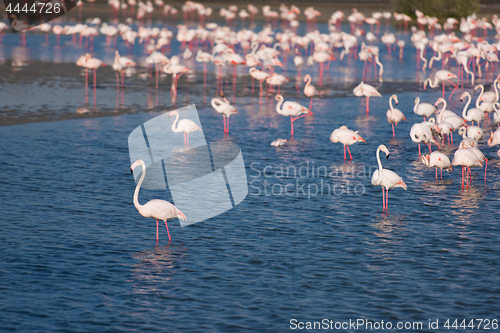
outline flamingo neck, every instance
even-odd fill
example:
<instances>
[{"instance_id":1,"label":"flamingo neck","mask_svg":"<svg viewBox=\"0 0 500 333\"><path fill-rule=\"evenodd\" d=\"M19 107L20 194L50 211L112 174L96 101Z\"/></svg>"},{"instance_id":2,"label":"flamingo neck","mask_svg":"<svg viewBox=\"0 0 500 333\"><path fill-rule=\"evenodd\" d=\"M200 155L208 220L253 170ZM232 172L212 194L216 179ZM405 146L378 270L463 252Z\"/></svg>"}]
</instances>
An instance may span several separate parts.
<instances>
[{"instance_id":1,"label":"flamingo neck","mask_svg":"<svg viewBox=\"0 0 500 333\"><path fill-rule=\"evenodd\" d=\"M379 168L379 172L378 177L376 183L377 184L381 184L382 180L382 173L383 169L379 154L380 152L380 147L378 147L377 150L376 154L378 166Z\"/></svg>"},{"instance_id":2,"label":"flamingo neck","mask_svg":"<svg viewBox=\"0 0 500 333\"><path fill-rule=\"evenodd\" d=\"M310 77L309 77L306 84L305 89L306 89L310 86L312 78Z\"/></svg>"},{"instance_id":3,"label":"flamingo neck","mask_svg":"<svg viewBox=\"0 0 500 333\"><path fill-rule=\"evenodd\" d=\"M471 101L471 97L470 94L467 93L468 99L468 101L465 106L462 112L462 116L464 119L467 115L467 110L469 105Z\"/></svg>"},{"instance_id":4,"label":"flamingo neck","mask_svg":"<svg viewBox=\"0 0 500 333\"><path fill-rule=\"evenodd\" d=\"M145 178L146 170L146 168L144 162L142 162L141 165L142 169L142 173L139 181L137 184L134 194L133 201L134 205L139 212L140 212L143 206L139 203L138 198L140 188Z\"/></svg>"},{"instance_id":5,"label":"flamingo neck","mask_svg":"<svg viewBox=\"0 0 500 333\"><path fill-rule=\"evenodd\" d=\"M175 128L179 126L176 126L179 119L179 115L177 111L176 113L176 118L173 124L172 125L171 130L172 128L172 131L177 133L181 131L179 130L177 129L179 128Z\"/></svg>"},{"instance_id":6,"label":"flamingo neck","mask_svg":"<svg viewBox=\"0 0 500 333\"><path fill-rule=\"evenodd\" d=\"M479 108L480 104L480 100L484 92L484 86L481 85L481 87L480 85L481 91L478 97L477 98L476 103L476 107Z\"/></svg>"},{"instance_id":7,"label":"flamingo neck","mask_svg":"<svg viewBox=\"0 0 500 333\"><path fill-rule=\"evenodd\" d=\"M278 113L282 113L281 107L283 103L284 99L281 95L279 98L278 104L276 106L276 110Z\"/></svg>"},{"instance_id":8,"label":"flamingo neck","mask_svg":"<svg viewBox=\"0 0 500 333\"><path fill-rule=\"evenodd\" d=\"M417 96L416 101L414 107L414 112L417 111L418 107L420 103L420 98L418 97Z\"/></svg>"},{"instance_id":9,"label":"flamingo neck","mask_svg":"<svg viewBox=\"0 0 500 333\"><path fill-rule=\"evenodd\" d=\"M497 88L499 81L498 77L494 82L494 87L496 100L494 101L498 101L499 97L499 95L498 86Z\"/></svg>"}]
</instances>

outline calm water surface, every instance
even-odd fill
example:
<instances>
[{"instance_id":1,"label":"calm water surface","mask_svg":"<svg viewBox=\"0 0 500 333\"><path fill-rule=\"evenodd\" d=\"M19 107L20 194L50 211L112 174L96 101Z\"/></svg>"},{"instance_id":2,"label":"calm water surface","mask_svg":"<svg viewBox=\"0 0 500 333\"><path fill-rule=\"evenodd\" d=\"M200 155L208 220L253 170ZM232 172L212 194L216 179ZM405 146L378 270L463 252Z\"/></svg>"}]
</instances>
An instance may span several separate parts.
<instances>
[{"instance_id":1,"label":"calm water surface","mask_svg":"<svg viewBox=\"0 0 500 333\"><path fill-rule=\"evenodd\" d=\"M1 214L0 219L0 330L26 332L117 332L121 331L196 332L281 332L290 330L290 318L307 321L360 319L423 322L426 333L428 319L444 321L449 318L497 319L500 309L500 230L498 219L499 161L494 148L481 141L480 147L488 158L488 183L483 182L484 169L473 169L472 186L465 192L460 190L460 169L443 175L443 180L434 180L434 172L418 162L418 149L408 136L411 125L422 120L412 112L416 96L433 103L440 95L440 89L423 91L420 82L435 70L423 73L415 71L415 55L406 35L398 36L407 40L407 59L401 63L380 44L385 71L383 84L370 79L384 97L370 100L370 115L366 117L364 99L352 97L352 88L361 80L362 64L355 60L332 63L322 88L313 80L321 95L313 104L314 115L295 121L296 139L283 147L270 147L271 140L289 137L289 120L275 113L274 94L259 104L258 92L251 93L250 78L240 69L235 93L230 84L224 92L241 114L231 118L229 135L224 137L222 119L209 104L215 94L213 69L209 74L209 86L204 88L202 67L191 61L198 71L180 80L177 101L169 95L170 78L163 77L158 93L146 68L138 68L127 77L124 93L117 93L112 68L99 69L96 105L90 88L86 104L83 72L73 64L84 50L63 39L61 48L43 46L44 35L28 35L28 48L18 48L16 35L7 35L0 49L5 64L0 67L2 90L0 117ZM191 103L197 106L207 142L230 141L241 146L247 170L249 196L232 210L202 223L183 228L174 220L170 222L171 244L164 229L160 229L160 244L155 248L155 221L141 217L131 202L135 184L129 171L128 136L134 128L162 113ZM404 178L409 190L389 190L389 214L382 214L380 188L371 186L371 174L376 166L375 151L379 144L386 144L392 156L382 164ZM344 163L342 145L329 142L330 132L343 125L358 131L368 143L350 146L354 161ZM399 106L409 120L396 127L396 140L385 117L390 94L398 94ZM309 101L294 86L296 73L289 55L286 72L291 81L282 91L286 98L307 105ZM142 203L154 198L172 200L169 192L142 190L139 197ZM96 55L111 62L114 48L105 48L103 39L96 38ZM448 108L461 113L460 89L454 93ZM11 66L16 53L26 56L26 66ZM137 45L132 56L139 60L145 56ZM446 146L441 150L451 157L457 147ZM317 67L305 68L303 73L317 74Z\"/></svg>"}]
</instances>

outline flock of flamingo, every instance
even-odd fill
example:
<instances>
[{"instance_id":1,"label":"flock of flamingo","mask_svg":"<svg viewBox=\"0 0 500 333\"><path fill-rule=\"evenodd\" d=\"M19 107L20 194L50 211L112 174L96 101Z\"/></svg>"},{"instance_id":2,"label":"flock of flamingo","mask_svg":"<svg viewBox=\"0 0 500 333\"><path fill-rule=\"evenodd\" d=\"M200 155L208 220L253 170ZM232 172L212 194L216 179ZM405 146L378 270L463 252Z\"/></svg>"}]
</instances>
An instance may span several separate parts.
<instances>
[{"instance_id":1,"label":"flock of flamingo","mask_svg":"<svg viewBox=\"0 0 500 333\"><path fill-rule=\"evenodd\" d=\"M413 113L423 117L423 121L412 126L409 134L412 141L418 144L419 158L424 165L434 169L437 180L438 169L450 171L455 167L462 167L462 189L468 189L471 178L471 168L484 166L486 182L488 159L478 148L484 135L482 125L500 124L500 105L499 101L500 77L494 74L500 43L488 43L487 30L496 30L496 40L500 40L500 19L494 15L490 23L486 18L478 19L475 14L459 20L450 17L442 24L436 19L416 10L416 25L408 29L408 23L414 22L409 16L399 13L375 12L368 17L355 9L346 17L342 11L335 11L328 20L328 34L311 29L303 35L297 33L300 14L306 15L308 27L313 27L317 16L322 14L310 6L302 11L297 7L281 5L276 12L266 5L260 10L252 5L240 9L235 5L220 9L219 14L227 21L225 26L210 21L213 10L199 3L188 1L181 8L185 22L177 27L176 35L167 28L138 26L137 31L132 27L133 15L139 21L157 9L171 21L179 11L160 0L144 2L108 0L113 10L128 13L127 24L109 25L96 18L75 26L43 25L37 29L59 35L72 35L74 39L85 39L90 51L94 35L103 34L111 45L120 37L131 52L138 38L148 55L145 66L150 66L151 78L154 70L156 90L160 72L172 75L171 94L176 95L180 77L193 70L182 64L183 60L194 58L204 67L204 85L207 85L207 65L212 63L217 72L216 97L211 100L211 106L224 117L224 133L229 133L229 117L238 115L237 108L224 97L224 67L229 78L229 67L233 70L233 89L236 89L237 68L247 67L252 81L252 94L255 80L259 81L259 97L275 96L277 113L290 119L290 139L277 139L270 144L277 147L285 145L294 137L294 121L312 115L313 101L317 94L311 75L300 76L303 66L319 65L316 85L323 86L323 73L338 62L355 59L364 62L362 82L352 90L354 96L365 97L366 114L369 114L369 98L382 97L375 87L365 82L371 80L383 82L384 67L380 60L381 49L374 44L379 40L386 45L388 55L399 46L399 56L393 61L404 60L405 42L386 30L380 37L381 20L385 20L387 26L393 18L408 34L416 53L416 68L421 72L441 62L441 69L423 82L423 89L441 87L443 96L433 103L422 102L420 96L415 99ZM184 214L170 203L162 200L151 200L145 206L138 203L138 193L146 172L144 161L138 160L131 167L131 171L141 165L142 173L134 195L134 204L141 215L157 219L157 244L158 240L158 220L164 220L168 231L167 220L177 217L185 219ZM384 212L388 211L388 190L394 188L408 189L403 179L394 172L383 168L379 153L383 151L388 159L390 152L382 143L376 150L378 166L371 179L373 185L382 187ZM285 100L280 88L290 80L278 71L291 55L297 70L297 81L305 83L303 93L309 100L308 107L294 101ZM353 158L349 146L361 142L367 143L357 131L342 126L331 133L330 141L344 145L344 160ZM469 108L473 98L467 90L459 97L464 106L461 114L447 108L446 83L453 85L448 101L461 83L479 92L473 108ZM116 74L117 90L124 86L124 72L129 67L138 65L129 57L121 56L117 50L112 67ZM391 94L386 116L395 138L395 125L406 120L404 113L395 107L398 103L397 95ZM189 134L201 129L190 119L179 119L178 112L173 112L176 118L171 130L185 135L185 144L189 145ZM96 70L107 65L89 52L79 58L76 64L94 73L94 102L96 85ZM455 130L463 138L451 159L439 150L444 144L452 145ZM245 28L245 19L252 21L260 11L267 22L259 32ZM500 129L491 132L487 142L489 146L500 145ZM170 57L166 55L175 39L181 46L181 53ZM486 91L483 84L474 84L481 77L484 83L492 82L491 91ZM428 145L429 154L422 155L420 143ZM241 29L237 31L235 22L237 15L242 20ZM349 24L348 32L342 30L341 24L346 18ZM282 29L275 31L278 19L282 21ZM196 20L196 28L188 28ZM439 149L432 152L432 143ZM86 88L89 79L86 73Z\"/></svg>"}]
</instances>

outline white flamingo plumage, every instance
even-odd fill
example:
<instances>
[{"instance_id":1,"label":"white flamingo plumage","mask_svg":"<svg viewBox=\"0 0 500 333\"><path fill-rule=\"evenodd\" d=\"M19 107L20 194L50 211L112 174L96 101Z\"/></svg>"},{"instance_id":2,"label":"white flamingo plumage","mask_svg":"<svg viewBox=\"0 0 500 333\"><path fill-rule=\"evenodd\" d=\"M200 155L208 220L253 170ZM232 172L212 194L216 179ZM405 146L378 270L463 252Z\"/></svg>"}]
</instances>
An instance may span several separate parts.
<instances>
[{"instance_id":1,"label":"white flamingo plumage","mask_svg":"<svg viewBox=\"0 0 500 333\"><path fill-rule=\"evenodd\" d=\"M229 117L232 115L239 114L235 107L229 104L231 103L224 98L223 100L218 98L214 98L210 101L212 106L219 114L220 112L223 116L224 124L224 133L229 133Z\"/></svg>"},{"instance_id":2,"label":"white flamingo plumage","mask_svg":"<svg viewBox=\"0 0 500 333\"><path fill-rule=\"evenodd\" d=\"M354 95L358 97L365 96L366 98L366 112L368 115L369 111L369 98L372 97L381 97L382 95L372 86L363 82L361 82L358 86L353 89L353 91Z\"/></svg>"},{"instance_id":3,"label":"white flamingo plumage","mask_svg":"<svg viewBox=\"0 0 500 333\"><path fill-rule=\"evenodd\" d=\"M308 98L309 96L310 100L309 109L313 110L312 109L312 104L313 98L316 94L316 89L311 83L312 77L308 74L304 76L304 81L306 84L304 88L304 93Z\"/></svg>"},{"instance_id":4,"label":"white flamingo plumage","mask_svg":"<svg viewBox=\"0 0 500 333\"><path fill-rule=\"evenodd\" d=\"M271 144L271 146L283 146L286 142L290 141L287 139L276 139L278 140L274 140Z\"/></svg>"},{"instance_id":5,"label":"white flamingo plumage","mask_svg":"<svg viewBox=\"0 0 500 333\"><path fill-rule=\"evenodd\" d=\"M458 149L455 153L452 162L452 166L462 166L462 190L464 186L464 172L467 168L466 174L467 172L467 189L469 186L469 173L470 167L476 167L474 166L483 167L482 163L475 153L469 149Z\"/></svg>"},{"instance_id":6,"label":"white flamingo plumage","mask_svg":"<svg viewBox=\"0 0 500 333\"><path fill-rule=\"evenodd\" d=\"M442 178L442 170L445 169L449 172L453 170L450 159L449 160L448 156L440 152L436 151L434 151L429 156L429 154L422 156L421 160L426 166L435 168L435 175L437 180L437 168L441 169L441 180Z\"/></svg>"},{"instance_id":7,"label":"white flamingo plumage","mask_svg":"<svg viewBox=\"0 0 500 333\"><path fill-rule=\"evenodd\" d=\"M473 126L475 120L479 125L479 122L485 118L485 112L480 109L476 108L472 108L468 110L467 109L471 102L471 96L469 92L464 92L460 98L461 103L465 97L468 97L468 100L462 112L462 118L463 118L468 121L472 121L471 122Z\"/></svg>"},{"instance_id":8,"label":"white flamingo plumage","mask_svg":"<svg viewBox=\"0 0 500 333\"><path fill-rule=\"evenodd\" d=\"M394 123L397 126L398 123L404 120L406 120L406 118L403 113L398 109L394 108L393 104L392 106L392 101L395 101L396 106L398 104L398 100L397 95L392 95L389 100L390 109L386 111L386 116L389 123L392 124L393 138L395 138L395 136Z\"/></svg>"},{"instance_id":9,"label":"white flamingo plumage","mask_svg":"<svg viewBox=\"0 0 500 333\"><path fill-rule=\"evenodd\" d=\"M353 131L347 128L347 126L341 126L340 128L336 129L331 133L330 137L330 141L334 143L341 142L344 146L344 160L346 160L346 146L351 160L353 159L348 146L358 142L366 142L358 133L358 131Z\"/></svg>"},{"instance_id":10,"label":"white flamingo plumage","mask_svg":"<svg viewBox=\"0 0 500 333\"><path fill-rule=\"evenodd\" d=\"M184 132L184 144L187 145L189 144L189 134L196 131L201 131L201 128L193 121L189 119L183 119L179 120L179 115L178 111L173 111L169 112L169 117L173 116L175 114L176 118L171 128L173 132L178 133Z\"/></svg>"},{"instance_id":11,"label":"white flamingo plumage","mask_svg":"<svg viewBox=\"0 0 500 333\"><path fill-rule=\"evenodd\" d=\"M143 160L137 160L130 167L132 174L135 167L142 166L142 172L141 177L136 187L133 198L134 205L140 214L144 217L150 217L156 220L156 245L158 245L159 238L158 231L159 219L165 222L166 227L170 243L171 239L168 227L167 220L177 218L187 221L186 217L179 209L169 202L158 199L149 200L146 204L142 205L139 203L138 198L140 188L145 178L146 172L146 166Z\"/></svg>"},{"instance_id":12,"label":"white flamingo plumage","mask_svg":"<svg viewBox=\"0 0 500 333\"><path fill-rule=\"evenodd\" d=\"M377 149L376 154L377 162L379 168L373 172L371 180L372 185L377 186L381 186L383 191L383 211L388 211L388 192L389 188L402 188L406 191L407 186L402 178L394 172L390 170L383 168L381 162L379 153L382 151L385 153L387 158L389 158L390 153L385 145L380 145ZM384 187L386 190L386 195L384 192Z\"/></svg>"},{"instance_id":13,"label":"white flamingo plumage","mask_svg":"<svg viewBox=\"0 0 500 333\"><path fill-rule=\"evenodd\" d=\"M420 103L420 97L416 97L415 99L414 112L416 114L424 117L424 122L426 117L429 117L436 113L436 107L433 105L429 103Z\"/></svg>"},{"instance_id":14,"label":"white flamingo plumage","mask_svg":"<svg viewBox=\"0 0 500 333\"><path fill-rule=\"evenodd\" d=\"M435 88L437 87L439 82L441 82L443 87L442 98L444 98L445 92L445 80L454 86L454 88L448 99L450 99L454 92L454 91L458 86L454 83L450 81L451 79L456 78L457 78L457 75L450 72L446 70L440 70L436 72L434 82L429 78L425 80L423 84L424 90L427 88L428 83L431 88Z\"/></svg>"},{"instance_id":15,"label":"white flamingo plumage","mask_svg":"<svg viewBox=\"0 0 500 333\"><path fill-rule=\"evenodd\" d=\"M294 129L293 125L294 121L300 118L314 114L310 110L303 106L298 103L289 101L284 102L284 99L282 95L276 95L275 99L279 102L276 106L276 112L284 116L290 116L291 130L291 136L293 137L294 133Z\"/></svg>"}]
</instances>

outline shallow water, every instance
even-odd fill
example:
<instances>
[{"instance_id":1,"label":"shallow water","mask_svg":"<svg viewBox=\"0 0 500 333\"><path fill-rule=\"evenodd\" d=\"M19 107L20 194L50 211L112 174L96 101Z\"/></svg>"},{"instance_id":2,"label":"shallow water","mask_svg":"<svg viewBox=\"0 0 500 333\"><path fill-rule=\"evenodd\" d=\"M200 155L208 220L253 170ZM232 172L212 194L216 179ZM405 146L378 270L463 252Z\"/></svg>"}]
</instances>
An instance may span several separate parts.
<instances>
[{"instance_id":1,"label":"shallow water","mask_svg":"<svg viewBox=\"0 0 500 333\"><path fill-rule=\"evenodd\" d=\"M116 90L112 68L99 69L96 103L94 107L91 78L87 104L85 100L84 75L73 63L84 50L70 45L48 49L44 59L41 45L23 51L30 56L27 67L9 66L9 56L0 68L3 106L0 115L0 129L0 164L2 169L0 255L0 323L3 331L78 332L110 331L229 332L241 331L280 332L290 329L290 318L307 321L360 319L423 322L426 333L428 319L444 321L449 318L495 318L499 312L499 226L495 217L498 211L499 163L495 148L480 142L480 148L489 159L487 184L482 179L484 169L473 169L472 187L461 192L460 169L443 175L443 180L434 180L434 170L424 167L418 160L418 149L408 136L411 125L422 120L412 112L415 96L432 103L440 96L440 89L423 91L419 82L430 74L415 71L414 51L408 42L405 51L414 56L402 62L387 59L386 49L381 44L382 62L387 63L383 83L372 82L384 96L370 100L370 115L366 117L364 99L352 97L352 88L361 81L362 65L357 61L333 62L322 87L313 79L322 96L313 100L314 115L295 121L296 139L282 147L270 147L271 140L290 137L290 121L275 112L274 94L259 104L258 90L252 94L248 75L238 76L237 89L225 88L226 97L237 107L240 114L230 118L230 135L223 137L221 117L209 106L216 88L203 86L203 73L198 63L194 75L181 78L176 102L169 95L170 78L164 78L157 93L145 67L127 77L123 97ZM162 113L189 104L196 104L207 142L231 141L242 148L250 190L246 200L231 210L203 223L181 228L175 219L169 223L172 240L169 244L165 229L160 229L160 244L155 248L155 221L141 217L131 202L135 184L129 172L127 137L134 128ZM409 190L389 190L389 213L382 214L380 188L371 186L371 173L376 167L375 150L379 144L386 144L392 155L381 163L404 178ZM329 142L330 132L343 125L358 131L368 143L351 145L352 162L343 162L342 145ZM398 94L399 106L409 120L396 126L396 140L385 117L390 94ZM294 88L293 79L282 91L286 99L308 104L309 100ZM142 189L139 197L142 203L153 198L172 199L169 192ZM2 54L12 54L17 36L7 35ZM455 92L448 108L460 112L459 90ZM113 49L96 48L98 56L110 61ZM44 62L60 51L61 63ZM287 75L292 78L296 75L289 58ZM445 146L443 151L451 157L456 147ZM316 66L301 73L318 73ZM136 48L135 58L141 58L142 49ZM215 73L211 70L208 81L213 82ZM29 41L44 36L27 36ZM97 46L105 42L96 38Z\"/></svg>"}]
</instances>

